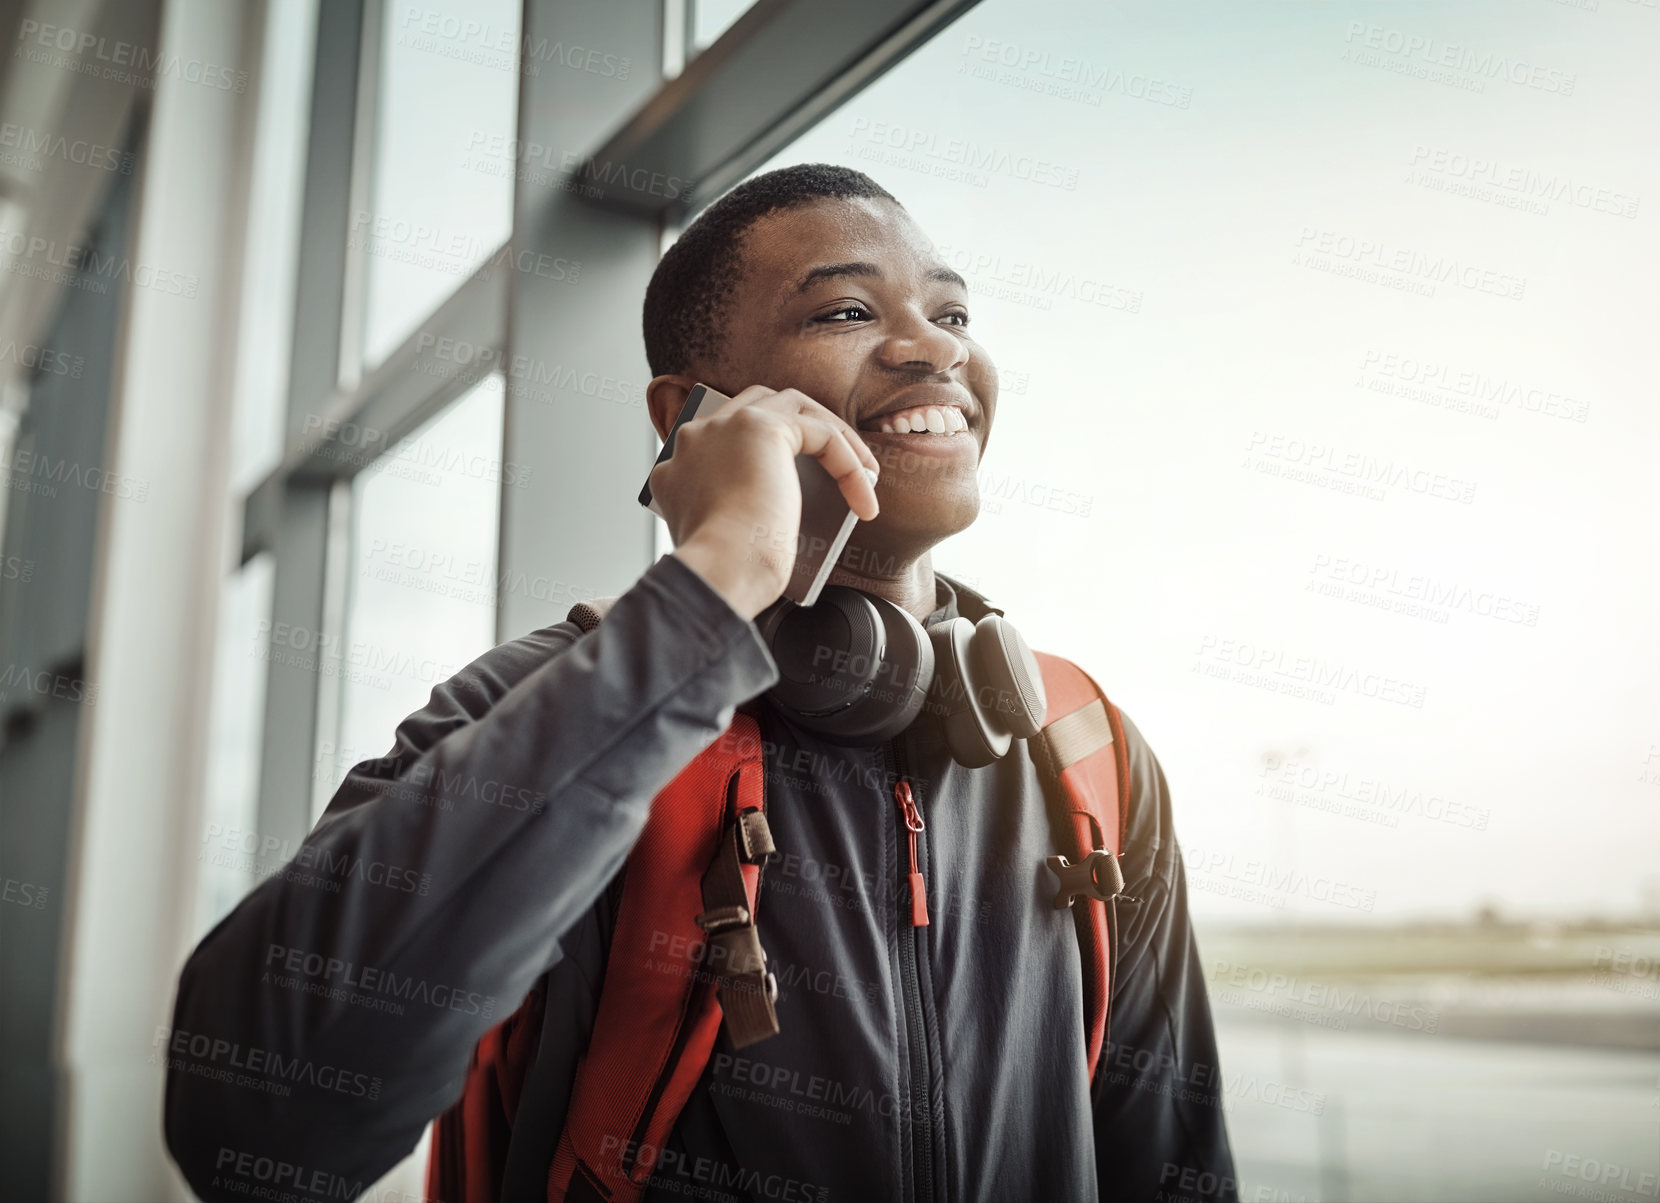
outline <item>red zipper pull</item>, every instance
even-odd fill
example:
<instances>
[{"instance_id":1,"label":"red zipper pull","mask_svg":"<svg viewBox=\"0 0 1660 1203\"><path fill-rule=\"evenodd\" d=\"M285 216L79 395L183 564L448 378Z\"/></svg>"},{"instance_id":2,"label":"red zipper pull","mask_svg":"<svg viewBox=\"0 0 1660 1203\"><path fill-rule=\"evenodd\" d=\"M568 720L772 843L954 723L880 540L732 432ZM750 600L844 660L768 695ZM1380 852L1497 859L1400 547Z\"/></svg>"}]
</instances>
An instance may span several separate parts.
<instances>
[{"instance_id":1,"label":"red zipper pull","mask_svg":"<svg viewBox=\"0 0 1660 1203\"><path fill-rule=\"evenodd\" d=\"M896 784L894 792L897 804L901 808L909 835L909 885L911 897L911 920L913 927L930 925L927 910L924 878L919 869L917 851L917 833L924 830L924 823L914 801L908 781L901 779Z\"/></svg>"}]
</instances>

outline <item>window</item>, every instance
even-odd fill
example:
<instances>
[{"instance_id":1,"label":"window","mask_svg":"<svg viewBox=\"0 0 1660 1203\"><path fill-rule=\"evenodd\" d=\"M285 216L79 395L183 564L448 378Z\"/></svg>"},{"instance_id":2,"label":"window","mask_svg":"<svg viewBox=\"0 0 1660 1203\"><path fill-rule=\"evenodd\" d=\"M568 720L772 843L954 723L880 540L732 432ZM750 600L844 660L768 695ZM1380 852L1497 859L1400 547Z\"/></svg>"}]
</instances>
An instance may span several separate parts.
<instances>
[{"instance_id":1,"label":"window","mask_svg":"<svg viewBox=\"0 0 1660 1203\"><path fill-rule=\"evenodd\" d=\"M897 195L969 285L974 329L1003 375L996 430L980 475L983 509L976 526L937 549L934 562L994 596L1039 647L1065 652L1089 668L1145 732L1169 776L1219 1028L1242 1196L1482 1198L1533 1191L1548 1150L1652 1170L1655 1058L1621 1079L1622 1054L1597 1049L1601 1016L1635 1012L1635 999L1595 977L1596 947L1642 949L1592 917L1653 918L1659 826L1652 615L1660 604L1660 562L1632 557L1656 498L1627 399L1652 393L1640 356L1591 316L1643 310L1631 259L1653 251L1634 216L1644 182L1637 130L1617 88L1573 91L1573 81L1639 78L1619 21L1553 5L1525 15L1498 6L1364 18L1324 7L1204 4L1177 20L1163 7L988 0L762 168L820 160L860 167ZM1590 872L1537 872L1540 832L1561 833ZM1407 41L1480 50L1465 66L1425 68L1401 48ZM1518 79L1483 68L1499 60L1540 65ZM1597 585L1616 563L1627 584L1617 595Z\"/></svg>"},{"instance_id":2,"label":"window","mask_svg":"<svg viewBox=\"0 0 1660 1203\"><path fill-rule=\"evenodd\" d=\"M1655 1057L1596 1050L1596 1016L1620 1032L1643 996L1592 974L1601 947L1652 957L1644 935L1571 917L1655 915L1660 772L1652 629L1660 578L1640 517L1660 507L1636 401L1651 389L1632 352L1652 325L1630 265L1654 258L1636 213L1647 177L1633 95L1647 44L1611 6L1556 4L1518 15L1494 3L1373 20L1321 6L1094 5L1075 0L987 0L765 165L823 160L861 167L896 193L970 286L975 331L1003 371L997 437L981 473L981 521L937 550L934 562L1004 604L1037 647L1063 651L1093 670L1147 735L1169 775L1223 1048L1226 1097L1245 1195L1474 1198L1535 1192L1548 1130L1584 1163L1651 1166ZM379 365L508 239L519 165L520 6L509 0L383 5L365 58L374 133L355 165L348 288L363 285L347 356ZM391 731L449 673L493 644L499 492L517 472L502 438L502 382L491 377L351 483L344 628L318 683L332 697L313 773L319 808L352 763L387 751ZM526 314L638 322L638 295L596 269L574 303L504 282L506 322L457 325L508 358L536 351ZM669 53L640 23L616 19L607 49L677 70L749 11L743 0L668 0ZM650 91L595 95L579 122L528 107L525 134L558 162L595 148L544 130L618 129ZM580 211L622 274L656 226ZM433 397L375 380L340 410L398 420ZM259 567L249 565L223 609L230 640L261 620ZM532 27L564 29L580 10L534 3ZM1591 872L1540 864L1541 832ZM629 373L609 343L582 356L582 368ZM246 812L230 760L221 824ZM1461 58L1425 66L1408 45ZM531 222L532 243L569 227Z\"/></svg>"},{"instance_id":3,"label":"window","mask_svg":"<svg viewBox=\"0 0 1660 1203\"><path fill-rule=\"evenodd\" d=\"M247 226L235 372L229 485L232 498L242 496L279 462L283 449L283 422L286 405L316 18L316 0L274 0L266 12ZM206 753L204 826L193 852L199 863L196 932L208 931L265 875L280 867L295 850L277 856L260 842L257 797L270 630L273 560L262 553L226 578L220 593L209 739Z\"/></svg>"},{"instance_id":4,"label":"window","mask_svg":"<svg viewBox=\"0 0 1660 1203\"><path fill-rule=\"evenodd\" d=\"M264 68L258 75L261 88L247 223L244 282L235 377L236 398L231 483L233 493L242 494L274 467L282 455L298 250L316 18L316 0L277 0L267 9Z\"/></svg>"},{"instance_id":5,"label":"window","mask_svg":"<svg viewBox=\"0 0 1660 1203\"><path fill-rule=\"evenodd\" d=\"M687 0L690 6L690 20L688 24L688 59L708 48L754 5L755 0Z\"/></svg>"},{"instance_id":6,"label":"window","mask_svg":"<svg viewBox=\"0 0 1660 1203\"><path fill-rule=\"evenodd\" d=\"M211 929L262 877L281 868L298 849L271 851L262 841L257 816L258 769L268 659L272 649L270 630L272 557L257 555L227 580L220 596L218 650L215 662L203 829L193 853L201 866L196 930L199 935Z\"/></svg>"},{"instance_id":7,"label":"window","mask_svg":"<svg viewBox=\"0 0 1660 1203\"><path fill-rule=\"evenodd\" d=\"M495 566L500 478L517 474L519 465L501 462L503 378L493 374L355 478L346 629L334 669L342 694L338 739L319 742L318 814L352 764L387 754L395 728L404 717L426 705L431 690L494 644Z\"/></svg>"},{"instance_id":8,"label":"window","mask_svg":"<svg viewBox=\"0 0 1660 1203\"><path fill-rule=\"evenodd\" d=\"M377 364L505 242L511 232L514 180L521 158L515 139L521 5L514 0L422 0L417 4L384 6L371 194L367 208L352 213L348 246L367 276L363 355L369 365Z\"/></svg>"}]
</instances>

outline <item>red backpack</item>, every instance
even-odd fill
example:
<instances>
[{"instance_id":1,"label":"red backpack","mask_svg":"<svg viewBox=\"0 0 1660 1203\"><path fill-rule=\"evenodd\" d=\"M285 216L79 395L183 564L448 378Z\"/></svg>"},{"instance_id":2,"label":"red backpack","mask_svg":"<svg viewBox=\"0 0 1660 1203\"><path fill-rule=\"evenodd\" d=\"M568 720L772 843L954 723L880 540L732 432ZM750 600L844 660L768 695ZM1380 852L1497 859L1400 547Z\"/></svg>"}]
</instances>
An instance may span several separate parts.
<instances>
[{"instance_id":1,"label":"red backpack","mask_svg":"<svg viewBox=\"0 0 1660 1203\"><path fill-rule=\"evenodd\" d=\"M620 902L589 1046L578 1067L564 1127L549 1170L548 1203L639 1201L677 1119L708 1064L722 1020L739 1048L780 1030L772 1005L777 992L755 929L762 864L774 848L765 820L764 755L757 718L741 707L724 734L702 751L655 797L645 826L626 863ZM1088 674L1062 657L1037 652L1049 711L1043 730L1027 742L1063 841L1049 863L1060 883L1055 906L1073 908L1083 963L1087 1057L1093 1082L1105 1043L1111 987L1111 956L1106 901L1124 888L1116 858L1123 842L1130 784L1121 716ZM500 1196L506 1147L539 1035L541 991L533 991L521 1007L478 1041L461 1098L435 1121L426 1188L427 1198L444 1203L494 1203ZM616 599L596 599L573 607L568 618L589 633Z\"/></svg>"}]
</instances>

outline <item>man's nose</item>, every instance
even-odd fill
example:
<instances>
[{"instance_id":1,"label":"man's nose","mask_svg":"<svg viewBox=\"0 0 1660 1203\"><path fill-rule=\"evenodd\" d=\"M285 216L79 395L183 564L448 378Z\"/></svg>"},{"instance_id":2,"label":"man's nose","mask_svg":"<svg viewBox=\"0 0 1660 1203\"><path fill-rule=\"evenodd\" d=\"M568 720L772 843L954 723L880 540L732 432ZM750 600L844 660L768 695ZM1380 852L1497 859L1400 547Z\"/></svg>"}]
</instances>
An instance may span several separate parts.
<instances>
[{"instance_id":1,"label":"man's nose","mask_svg":"<svg viewBox=\"0 0 1660 1203\"><path fill-rule=\"evenodd\" d=\"M967 345L949 330L918 316L913 316L893 326L879 349L883 365L895 369L911 369L924 368L931 372L949 371L966 363L970 357Z\"/></svg>"}]
</instances>

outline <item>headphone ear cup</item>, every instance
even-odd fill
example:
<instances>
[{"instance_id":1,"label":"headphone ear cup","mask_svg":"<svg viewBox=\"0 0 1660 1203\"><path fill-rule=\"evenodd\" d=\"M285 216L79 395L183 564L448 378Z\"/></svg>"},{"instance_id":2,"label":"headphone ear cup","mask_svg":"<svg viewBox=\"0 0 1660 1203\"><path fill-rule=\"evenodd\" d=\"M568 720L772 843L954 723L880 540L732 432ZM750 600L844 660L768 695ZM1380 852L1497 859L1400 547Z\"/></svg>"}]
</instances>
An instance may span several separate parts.
<instances>
[{"instance_id":1,"label":"headphone ear cup","mask_svg":"<svg viewBox=\"0 0 1660 1203\"><path fill-rule=\"evenodd\" d=\"M909 726L923 707L933 673L933 650L920 623L909 613L887 601L847 587L826 586L812 607L785 605L758 618L758 626L778 666L781 678L766 696L787 717L833 743L855 746L886 741Z\"/></svg>"},{"instance_id":2,"label":"headphone ear cup","mask_svg":"<svg viewBox=\"0 0 1660 1203\"><path fill-rule=\"evenodd\" d=\"M867 690L884 654L882 623L868 597L853 589L826 587L814 607L802 607L783 600L762 614L757 624L778 668L781 677L767 695L788 716L809 723L852 705Z\"/></svg>"},{"instance_id":3,"label":"headphone ear cup","mask_svg":"<svg viewBox=\"0 0 1660 1203\"><path fill-rule=\"evenodd\" d=\"M1016 628L1000 615L988 613L976 624L970 644L970 658L983 685L989 687L990 698L978 692L975 700L993 710L992 725L1006 730L1015 738L1028 739L1036 735L1043 725L1047 710L1046 697L1040 668L1032 652Z\"/></svg>"},{"instance_id":4,"label":"headphone ear cup","mask_svg":"<svg viewBox=\"0 0 1660 1203\"><path fill-rule=\"evenodd\" d=\"M834 741L858 745L887 741L909 727L923 710L934 675L936 659L933 647L920 622L907 611L881 598L872 599L884 626L885 654L871 686L857 705L848 712L846 726L826 733Z\"/></svg>"},{"instance_id":5,"label":"headphone ear cup","mask_svg":"<svg viewBox=\"0 0 1660 1203\"><path fill-rule=\"evenodd\" d=\"M966 767L975 768L993 763L1008 752L1011 743L1010 734L992 725L976 700L980 685L971 650L975 627L966 619L961 617L934 625L929 631L935 654L935 679L930 692L930 704L938 717L952 758Z\"/></svg>"}]
</instances>

